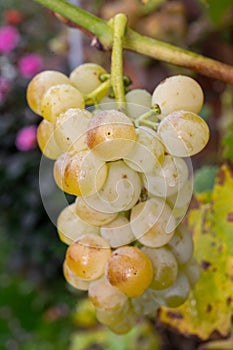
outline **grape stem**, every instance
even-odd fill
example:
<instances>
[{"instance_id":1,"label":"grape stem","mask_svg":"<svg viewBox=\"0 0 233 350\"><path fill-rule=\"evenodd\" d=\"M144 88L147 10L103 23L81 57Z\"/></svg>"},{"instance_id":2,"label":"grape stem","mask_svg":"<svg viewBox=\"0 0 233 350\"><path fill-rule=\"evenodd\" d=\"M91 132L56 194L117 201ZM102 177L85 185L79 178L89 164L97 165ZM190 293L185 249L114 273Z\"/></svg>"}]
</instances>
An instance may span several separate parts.
<instances>
[{"instance_id":1,"label":"grape stem","mask_svg":"<svg viewBox=\"0 0 233 350\"><path fill-rule=\"evenodd\" d=\"M147 126L155 130L157 130L157 128L159 124L158 120L158 116L161 112L161 111L158 105L155 105L147 112L143 114L139 117L136 119L134 123L136 127L139 127L141 125Z\"/></svg>"},{"instance_id":2,"label":"grape stem","mask_svg":"<svg viewBox=\"0 0 233 350\"><path fill-rule=\"evenodd\" d=\"M127 17L123 14L119 13L114 17L110 23L113 27L113 40L111 60L111 83L113 90L116 102L118 102L120 109L124 108L125 96L125 88L123 78L123 39L125 34L127 23Z\"/></svg>"},{"instance_id":3,"label":"grape stem","mask_svg":"<svg viewBox=\"0 0 233 350\"><path fill-rule=\"evenodd\" d=\"M142 35L128 28L127 28L123 42L123 48L142 54L146 55L155 59L179 66L187 68L212 78L220 80L227 83L233 84L233 66L231 66L195 53L155 39ZM77 27L94 36L96 36L104 49L111 49L113 44L113 33L111 20L108 22L82 9L71 4L64 0L33 0L36 2L44 6L66 18L77 25Z\"/></svg>"}]
</instances>

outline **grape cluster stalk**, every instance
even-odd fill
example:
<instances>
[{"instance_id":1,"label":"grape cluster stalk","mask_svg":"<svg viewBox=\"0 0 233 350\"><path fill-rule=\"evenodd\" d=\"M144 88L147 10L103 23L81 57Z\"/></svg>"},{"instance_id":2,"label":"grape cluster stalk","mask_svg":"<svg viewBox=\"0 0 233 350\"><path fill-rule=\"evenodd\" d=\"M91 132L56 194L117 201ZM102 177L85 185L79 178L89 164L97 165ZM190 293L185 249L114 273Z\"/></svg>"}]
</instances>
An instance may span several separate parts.
<instances>
[{"instance_id":1,"label":"grape cluster stalk","mask_svg":"<svg viewBox=\"0 0 233 350\"><path fill-rule=\"evenodd\" d=\"M200 85L190 77L182 75L171 76L156 86L152 94L142 89L127 90L124 101L120 102L112 96L110 75L104 68L94 63L84 63L73 70L69 77L57 71L50 70L41 72L30 81L27 91L27 100L31 109L43 118L38 128L37 140L43 154L54 161L54 178L58 187L64 192L75 196L74 202L63 209L57 220L58 237L68 246L64 261L64 275L69 284L79 290L88 291L88 295L96 310L97 319L117 334L127 333L142 315L154 317L160 306L176 307L184 303L199 277L199 267L193 256L193 243L191 235L181 223L187 211L192 194L192 177L189 158L202 150L207 144L209 137L209 129L206 123L198 114L202 108L204 97Z\"/></svg>"}]
</instances>

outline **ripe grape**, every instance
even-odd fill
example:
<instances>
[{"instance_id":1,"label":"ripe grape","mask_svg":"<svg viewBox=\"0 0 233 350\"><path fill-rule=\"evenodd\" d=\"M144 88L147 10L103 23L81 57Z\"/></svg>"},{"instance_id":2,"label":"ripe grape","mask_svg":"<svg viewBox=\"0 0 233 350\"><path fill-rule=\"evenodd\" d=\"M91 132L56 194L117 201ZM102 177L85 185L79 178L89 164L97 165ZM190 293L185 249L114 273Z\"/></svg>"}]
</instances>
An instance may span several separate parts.
<instances>
[{"instance_id":1,"label":"ripe grape","mask_svg":"<svg viewBox=\"0 0 233 350\"><path fill-rule=\"evenodd\" d=\"M169 245L179 264L184 264L188 262L191 258L193 253L193 242L191 234L186 230L184 226L179 226L176 230L174 235L167 245Z\"/></svg>"},{"instance_id":2,"label":"ripe grape","mask_svg":"<svg viewBox=\"0 0 233 350\"><path fill-rule=\"evenodd\" d=\"M111 285L108 281L105 276L104 276L99 279L91 282L89 287L88 294L91 301L95 307L102 310L111 311L116 311L123 307L127 303L128 299L126 295L122 293L119 289Z\"/></svg>"},{"instance_id":3,"label":"ripe grape","mask_svg":"<svg viewBox=\"0 0 233 350\"><path fill-rule=\"evenodd\" d=\"M90 195L100 190L104 183L107 175L107 168L106 163L95 157L92 151L86 150L75 154L71 155L64 154L56 160L54 167L54 177L57 184L64 192L78 196L85 196Z\"/></svg>"},{"instance_id":4,"label":"ripe grape","mask_svg":"<svg viewBox=\"0 0 233 350\"><path fill-rule=\"evenodd\" d=\"M150 172L155 166L162 162L164 157L164 153L165 149L158 136L156 132L146 127L140 127L136 129L136 141L134 146L124 159L125 163L134 170L139 172L146 173Z\"/></svg>"},{"instance_id":5,"label":"ripe grape","mask_svg":"<svg viewBox=\"0 0 233 350\"><path fill-rule=\"evenodd\" d=\"M107 179L98 193L99 199L99 203L102 202L104 207L108 208L108 212L114 212L125 211L131 209L135 205L139 198L141 191L141 181L139 175L127 166L121 159L117 161L108 163L108 172ZM87 198L87 203L91 203L91 198ZM98 210L98 206L94 208ZM100 204L100 208L102 207L101 203Z\"/></svg>"},{"instance_id":6,"label":"ripe grape","mask_svg":"<svg viewBox=\"0 0 233 350\"><path fill-rule=\"evenodd\" d=\"M110 284L116 287L123 293L129 297L136 297L142 294L146 288L150 285L153 277L153 268L152 264L150 260L139 248L131 246L124 246L116 249L108 260L106 267L105 274Z\"/></svg>"},{"instance_id":7,"label":"ripe grape","mask_svg":"<svg viewBox=\"0 0 233 350\"><path fill-rule=\"evenodd\" d=\"M103 238L109 243L111 247L115 248L121 246L129 244L135 240L129 221L125 216L119 214L114 220L107 224L103 225L100 229L100 233Z\"/></svg>"},{"instance_id":8,"label":"ripe grape","mask_svg":"<svg viewBox=\"0 0 233 350\"><path fill-rule=\"evenodd\" d=\"M69 151L70 152L74 151L76 152L87 149L86 138L85 132L87 131L88 124L92 118L92 114L86 110L78 108L71 108L60 114L57 118L55 122L55 134L54 134L56 141L60 148L65 152Z\"/></svg>"},{"instance_id":9,"label":"ripe grape","mask_svg":"<svg viewBox=\"0 0 233 350\"><path fill-rule=\"evenodd\" d=\"M79 90L69 84L61 84L52 86L47 90L43 96L41 101L40 108L43 118L51 122L55 122L57 117L68 109L71 108L79 108L83 109L85 106L83 97Z\"/></svg>"},{"instance_id":10,"label":"ripe grape","mask_svg":"<svg viewBox=\"0 0 233 350\"><path fill-rule=\"evenodd\" d=\"M75 203L73 203L64 208L59 215L57 221L57 229L60 239L65 243L69 245L70 244L75 241L80 237L86 234L99 234L99 228L95 226L89 224L81 219L77 214L75 209Z\"/></svg>"},{"instance_id":11,"label":"ripe grape","mask_svg":"<svg viewBox=\"0 0 233 350\"><path fill-rule=\"evenodd\" d=\"M195 285L198 281L200 277L200 267L196 260L192 257L186 264L182 266L183 268L182 270L188 279L189 282L192 287L196 286Z\"/></svg>"},{"instance_id":12,"label":"ripe grape","mask_svg":"<svg viewBox=\"0 0 233 350\"><path fill-rule=\"evenodd\" d=\"M87 291L89 287L90 283L91 282L82 279L76 276L70 269L67 265L66 259L63 264L63 273L66 280L72 287L78 289L78 290Z\"/></svg>"},{"instance_id":13,"label":"ripe grape","mask_svg":"<svg viewBox=\"0 0 233 350\"><path fill-rule=\"evenodd\" d=\"M107 110L95 114L89 124L89 128L87 132L87 144L90 149L101 159L107 161L111 161L115 160L120 159L127 155L130 151L134 145L134 142L136 138L136 134L134 126L131 120L124 114L116 110Z\"/></svg>"},{"instance_id":14,"label":"ripe grape","mask_svg":"<svg viewBox=\"0 0 233 350\"><path fill-rule=\"evenodd\" d=\"M105 69L99 65L94 63L85 63L80 65L71 72L70 76L70 80L82 94L86 95L90 93L94 90L100 85L102 81L101 82L100 76L107 73Z\"/></svg>"},{"instance_id":15,"label":"ripe grape","mask_svg":"<svg viewBox=\"0 0 233 350\"><path fill-rule=\"evenodd\" d=\"M125 97L126 99L126 103L128 115L133 119L136 119L141 115L149 111L151 107L152 99L152 98L151 94L147 91L143 89L133 89L127 93Z\"/></svg>"},{"instance_id":16,"label":"ripe grape","mask_svg":"<svg viewBox=\"0 0 233 350\"><path fill-rule=\"evenodd\" d=\"M131 211L130 221L131 227L136 239L142 244L149 247L157 248L162 246L169 242L173 235L175 229L176 223L171 210L169 206L162 199L156 198L152 198L140 203L133 207Z\"/></svg>"},{"instance_id":17,"label":"ripe grape","mask_svg":"<svg viewBox=\"0 0 233 350\"><path fill-rule=\"evenodd\" d=\"M82 197L77 197L75 203L75 209L80 218L86 222L92 225L99 226L105 225L112 221L116 218L118 214L116 213L108 213L101 211L97 210L93 207L88 205L88 197L87 199Z\"/></svg>"},{"instance_id":18,"label":"ripe grape","mask_svg":"<svg viewBox=\"0 0 233 350\"><path fill-rule=\"evenodd\" d=\"M37 138L38 144L42 152L46 157L54 160L58 158L61 155L62 151L56 141L54 135L54 124L49 122L46 120L42 120L39 125L37 129Z\"/></svg>"},{"instance_id":19,"label":"ripe grape","mask_svg":"<svg viewBox=\"0 0 233 350\"><path fill-rule=\"evenodd\" d=\"M41 115L42 115L41 108L41 101L43 96L48 89L52 86L60 84L70 84L71 86L71 82L68 77L60 72L52 70L47 70L41 72L34 76L32 80L29 83L27 89L27 101L29 106L36 114Z\"/></svg>"},{"instance_id":20,"label":"ripe grape","mask_svg":"<svg viewBox=\"0 0 233 350\"><path fill-rule=\"evenodd\" d=\"M179 157L185 157L194 155L201 151L205 147L208 142L209 138L209 129L206 123L202 118L195 114L189 111L179 110L180 111L173 112L164 118L161 122L158 127L158 133L162 140L166 148L168 153L174 156Z\"/></svg>"},{"instance_id":21,"label":"ripe grape","mask_svg":"<svg viewBox=\"0 0 233 350\"><path fill-rule=\"evenodd\" d=\"M176 158L169 155L165 155L164 159L161 165L160 164L156 166L152 169L150 173L143 174L143 181L144 185L147 190L151 195L165 198L174 194L178 192L183 187L186 182L188 178L189 172L187 165L182 158Z\"/></svg>"},{"instance_id":22,"label":"ripe grape","mask_svg":"<svg viewBox=\"0 0 233 350\"><path fill-rule=\"evenodd\" d=\"M158 104L161 110L161 118L169 114L174 111L183 110L195 113L199 113L202 107L204 98L202 90L200 86L195 80L190 77L182 75L176 75L168 78L161 82L155 89L152 95L152 105Z\"/></svg>"},{"instance_id":23,"label":"ripe grape","mask_svg":"<svg viewBox=\"0 0 233 350\"><path fill-rule=\"evenodd\" d=\"M81 237L76 241L70 244L67 250L66 255L66 259L67 265L74 274L78 277L82 279L87 281L91 281L100 278L104 273L105 267L108 260L111 254L111 250L107 242L101 237L97 235L93 234L87 234Z\"/></svg>"},{"instance_id":24,"label":"ripe grape","mask_svg":"<svg viewBox=\"0 0 233 350\"><path fill-rule=\"evenodd\" d=\"M143 247L142 250L150 259L152 263L154 271L154 276L150 285L150 289L161 290L167 288L172 285L175 281L177 277L178 273L178 265L175 257L172 252L167 248L169 247L153 248Z\"/></svg>"}]
</instances>

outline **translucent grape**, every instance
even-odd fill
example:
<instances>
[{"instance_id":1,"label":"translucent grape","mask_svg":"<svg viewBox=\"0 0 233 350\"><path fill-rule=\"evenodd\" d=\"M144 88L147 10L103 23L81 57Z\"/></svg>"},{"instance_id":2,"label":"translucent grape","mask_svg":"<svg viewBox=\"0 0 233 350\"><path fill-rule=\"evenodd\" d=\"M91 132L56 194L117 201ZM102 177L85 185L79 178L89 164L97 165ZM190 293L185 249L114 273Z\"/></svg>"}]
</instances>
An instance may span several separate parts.
<instances>
[{"instance_id":1,"label":"translucent grape","mask_svg":"<svg viewBox=\"0 0 233 350\"><path fill-rule=\"evenodd\" d=\"M57 143L61 149L65 152L70 151L70 152L74 151L76 152L87 149L86 138L85 132L86 132L88 125L92 117L92 114L86 110L77 108L72 108L67 110L63 113L58 116L56 120L55 137Z\"/></svg>"},{"instance_id":2,"label":"translucent grape","mask_svg":"<svg viewBox=\"0 0 233 350\"><path fill-rule=\"evenodd\" d=\"M158 309L161 305L165 305L165 301L160 296L156 295L156 293L153 289L147 288L143 294L136 298L132 298L131 301L134 309L137 315L141 316L142 315L155 317Z\"/></svg>"},{"instance_id":3,"label":"translucent grape","mask_svg":"<svg viewBox=\"0 0 233 350\"><path fill-rule=\"evenodd\" d=\"M69 245L66 254L66 259L67 265L72 272L78 277L82 279L87 281L91 281L100 278L104 273L105 267L108 260L111 254L111 250L107 242L101 237L97 235L91 234L87 234L85 235Z\"/></svg>"},{"instance_id":4,"label":"translucent grape","mask_svg":"<svg viewBox=\"0 0 233 350\"><path fill-rule=\"evenodd\" d=\"M64 192L78 196L85 196L90 195L100 190L104 183L107 176L107 168L106 163L95 157L92 151L86 150L87 151L82 151L73 155L69 155L63 156L59 159L56 160L54 167L54 177L57 184Z\"/></svg>"},{"instance_id":5,"label":"translucent grape","mask_svg":"<svg viewBox=\"0 0 233 350\"><path fill-rule=\"evenodd\" d=\"M103 238L109 243L111 247L115 248L120 246L129 244L130 243L135 240L129 221L126 217L122 215L118 215L115 219L108 224L103 225L100 229L100 233Z\"/></svg>"},{"instance_id":6,"label":"translucent grape","mask_svg":"<svg viewBox=\"0 0 233 350\"><path fill-rule=\"evenodd\" d=\"M143 182L145 187L151 195L165 198L172 195L176 193L183 187L186 182L188 178L189 172L187 165L182 158L176 158L169 155L165 155L164 159L161 165L158 165L153 168L152 171L146 174L143 174Z\"/></svg>"},{"instance_id":7,"label":"translucent grape","mask_svg":"<svg viewBox=\"0 0 233 350\"><path fill-rule=\"evenodd\" d=\"M112 285L118 288L121 292L125 294L129 297L136 297L142 294L146 288L150 285L153 277L153 268L152 264L150 260L139 248L131 246L122 246L124 247L117 248L112 254L107 263L105 273L108 280Z\"/></svg>"},{"instance_id":8,"label":"translucent grape","mask_svg":"<svg viewBox=\"0 0 233 350\"><path fill-rule=\"evenodd\" d=\"M125 296L128 300L119 308L114 310L107 310L103 308L96 308L96 316L97 320L105 325L110 326L119 323L127 317L127 316L131 311L131 306L129 302L129 299Z\"/></svg>"},{"instance_id":9,"label":"translucent grape","mask_svg":"<svg viewBox=\"0 0 233 350\"><path fill-rule=\"evenodd\" d=\"M157 248L162 246L169 242L173 235L175 231L176 223L171 210L169 206L161 199L156 198L152 198L148 200L140 203L133 207L131 211L130 222L133 233L140 243L144 245L149 247L153 247Z\"/></svg>"},{"instance_id":10,"label":"translucent grape","mask_svg":"<svg viewBox=\"0 0 233 350\"><path fill-rule=\"evenodd\" d=\"M69 245L70 244L74 241L75 241L80 237L86 234L98 234L99 232L99 228L95 226L89 224L81 219L76 213L75 207L75 203L73 203L64 208L59 215L57 221L57 228L60 239L65 243Z\"/></svg>"},{"instance_id":11,"label":"translucent grape","mask_svg":"<svg viewBox=\"0 0 233 350\"><path fill-rule=\"evenodd\" d=\"M132 119L136 119L141 115L145 113L151 108L152 98L151 94L147 91L143 89L133 89L126 94L127 111L129 115Z\"/></svg>"},{"instance_id":12,"label":"translucent grape","mask_svg":"<svg viewBox=\"0 0 233 350\"><path fill-rule=\"evenodd\" d=\"M27 101L30 107L36 114L41 115L42 115L41 109L40 107L42 98L46 91L52 86L60 84L71 84L71 83L68 77L60 72L51 70L48 70L41 72L35 76L34 77L29 83L27 89Z\"/></svg>"},{"instance_id":13,"label":"translucent grape","mask_svg":"<svg viewBox=\"0 0 233 350\"><path fill-rule=\"evenodd\" d=\"M55 122L57 117L62 113L64 113L67 109L72 108L79 108L83 109L85 106L84 100L82 94L76 88L71 85L67 84L58 84L60 85L51 86L45 93L42 98L40 107L43 118L51 122Z\"/></svg>"},{"instance_id":14,"label":"translucent grape","mask_svg":"<svg viewBox=\"0 0 233 350\"><path fill-rule=\"evenodd\" d=\"M134 206L138 200L141 192L141 181L139 175L127 166L123 161L119 160L120 161L110 162L108 164L108 173L107 178L102 188L98 193L99 201L96 200L96 205L92 200L92 196L86 199L88 204L98 210L98 208L102 208L110 212L115 212L124 211L128 210ZM101 201L103 204L102 206Z\"/></svg>"},{"instance_id":15,"label":"translucent grape","mask_svg":"<svg viewBox=\"0 0 233 350\"><path fill-rule=\"evenodd\" d=\"M37 138L38 144L42 152L47 158L55 160L56 159L61 155L62 151L58 145L55 139L54 134L54 124L49 122L45 120L42 120L39 125L37 129Z\"/></svg>"},{"instance_id":16,"label":"translucent grape","mask_svg":"<svg viewBox=\"0 0 233 350\"><path fill-rule=\"evenodd\" d=\"M91 301L95 307L103 310L110 311L114 311L118 310L124 306L127 303L128 299L126 295L122 293L119 289L113 286L106 280L105 276L95 281L92 281L89 286L88 295Z\"/></svg>"},{"instance_id":17,"label":"translucent grape","mask_svg":"<svg viewBox=\"0 0 233 350\"><path fill-rule=\"evenodd\" d=\"M196 81L190 77L182 75L175 75L168 78L161 82L155 89L152 95L152 105L158 104L161 110L161 118L169 114L174 111L182 110L186 110L195 113L199 113L202 107L204 98L202 89Z\"/></svg>"},{"instance_id":18,"label":"translucent grape","mask_svg":"<svg viewBox=\"0 0 233 350\"><path fill-rule=\"evenodd\" d=\"M75 203L75 209L80 218L86 222L92 225L99 226L105 225L112 221L116 218L118 214L116 213L108 213L96 210L95 208L88 205L88 198L77 197Z\"/></svg>"},{"instance_id":19,"label":"translucent grape","mask_svg":"<svg viewBox=\"0 0 233 350\"><path fill-rule=\"evenodd\" d=\"M193 242L191 233L183 226L180 225L176 230L174 235L168 244L171 248L173 253L175 256L179 264L184 264L188 262L191 258L193 253Z\"/></svg>"},{"instance_id":20,"label":"translucent grape","mask_svg":"<svg viewBox=\"0 0 233 350\"><path fill-rule=\"evenodd\" d=\"M152 282L150 286L151 289L160 290L167 288L174 283L177 277L178 273L178 265L176 260L173 254L167 247L157 248L153 248L143 247L142 250L150 259L152 263L154 270L154 276Z\"/></svg>"},{"instance_id":21,"label":"translucent grape","mask_svg":"<svg viewBox=\"0 0 233 350\"><path fill-rule=\"evenodd\" d=\"M103 111L96 114L94 116L89 124L89 129L87 132L87 144L89 148L93 150L98 157L106 161L111 161L123 158L125 156L128 154L134 145L134 142L136 138L136 134L134 126L131 120L124 114L116 110L106 110L108 111Z\"/></svg>"},{"instance_id":22,"label":"translucent grape","mask_svg":"<svg viewBox=\"0 0 233 350\"><path fill-rule=\"evenodd\" d=\"M196 114L182 110L179 110L170 114L162 120L158 127L158 133L162 140L166 148L168 153L174 156L181 157L185 157L194 155L201 151L205 147L208 142L209 138L209 130L208 126L204 120Z\"/></svg>"},{"instance_id":23,"label":"translucent grape","mask_svg":"<svg viewBox=\"0 0 233 350\"><path fill-rule=\"evenodd\" d=\"M90 283L90 282L79 278L71 271L67 265L67 263L65 259L63 266L63 273L66 280L71 286L79 290L86 291L88 290Z\"/></svg>"},{"instance_id":24,"label":"translucent grape","mask_svg":"<svg viewBox=\"0 0 233 350\"><path fill-rule=\"evenodd\" d=\"M158 163L162 162L164 155L165 150L163 145L160 141L156 132L151 129L144 127L140 127L136 129L136 141L134 146L124 159L125 163L134 170L140 172L147 173L151 171Z\"/></svg>"},{"instance_id":25,"label":"translucent grape","mask_svg":"<svg viewBox=\"0 0 233 350\"><path fill-rule=\"evenodd\" d=\"M197 261L192 257L186 264L182 266L183 268L182 270L188 279L191 286L194 287L195 285L198 281L200 277L201 271L200 272L200 267Z\"/></svg>"},{"instance_id":26,"label":"translucent grape","mask_svg":"<svg viewBox=\"0 0 233 350\"><path fill-rule=\"evenodd\" d=\"M82 94L86 95L90 93L94 90L100 85L102 81L101 82L100 76L107 73L105 69L99 65L94 63L85 63L80 65L73 70L70 75L70 79L71 81Z\"/></svg>"}]
</instances>

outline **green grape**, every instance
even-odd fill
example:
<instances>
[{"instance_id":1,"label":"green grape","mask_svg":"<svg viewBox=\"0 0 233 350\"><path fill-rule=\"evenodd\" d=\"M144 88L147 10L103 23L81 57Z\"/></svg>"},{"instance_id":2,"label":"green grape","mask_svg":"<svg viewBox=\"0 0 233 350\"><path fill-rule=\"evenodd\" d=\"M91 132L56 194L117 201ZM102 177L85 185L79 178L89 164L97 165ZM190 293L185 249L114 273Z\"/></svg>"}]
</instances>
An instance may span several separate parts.
<instances>
[{"instance_id":1,"label":"green grape","mask_svg":"<svg viewBox=\"0 0 233 350\"><path fill-rule=\"evenodd\" d=\"M124 294L117 288L113 286L106 280L105 276L104 276L99 279L91 282L88 291L88 295L92 303L95 307L96 308L103 310L110 311L116 311L124 307L128 300L127 296Z\"/></svg>"},{"instance_id":2,"label":"green grape","mask_svg":"<svg viewBox=\"0 0 233 350\"><path fill-rule=\"evenodd\" d=\"M66 259L63 264L63 273L66 280L72 287L78 289L78 290L87 291L89 287L90 283L90 282L79 278L71 271L67 265Z\"/></svg>"},{"instance_id":3,"label":"green grape","mask_svg":"<svg viewBox=\"0 0 233 350\"><path fill-rule=\"evenodd\" d=\"M191 259L193 252L193 242L191 233L183 226L179 225L177 228L174 235L167 245L169 245L179 264L185 264Z\"/></svg>"},{"instance_id":4,"label":"green grape","mask_svg":"<svg viewBox=\"0 0 233 350\"><path fill-rule=\"evenodd\" d=\"M115 100L114 98L108 97L107 96L100 100L100 101L97 107L98 109L103 111L106 110L112 110L117 109L117 104L118 104Z\"/></svg>"},{"instance_id":5,"label":"green grape","mask_svg":"<svg viewBox=\"0 0 233 350\"><path fill-rule=\"evenodd\" d=\"M100 208L106 207L108 211L113 213L128 210L134 206L138 200L140 196L141 190L141 181L139 175L127 166L121 159L117 161L108 163L108 172L107 179L98 193L99 199L99 204L96 200L96 204L92 203L92 197L87 198L87 203L97 209ZM102 201L103 207L101 204Z\"/></svg>"},{"instance_id":6,"label":"green grape","mask_svg":"<svg viewBox=\"0 0 233 350\"><path fill-rule=\"evenodd\" d=\"M124 114L116 110L106 110L108 111L103 111L96 114L94 116L89 124L89 128L87 132L87 144L90 149L101 159L107 161L111 161L123 158L128 154L134 145L134 142L136 138L136 132L133 124L131 120Z\"/></svg>"},{"instance_id":7,"label":"green grape","mask_svg":"<svg viewBox=\"0 0 233 350\"><path fill-rule=\"evenodd\" d=\"M126 99L127 107L127 111L131 119L136 119L141 115L147 112L151 109L152 98L151 94L147 91L143 89L133 89L127 93L125 97Z\"/></svg>"},{"instance_id":8,"label":"green grape","mask_svg":"<svg viewBox=\"0 0 233 350\"><path fill-rule=\"evenodd\" d=\"M152 95L152 105L158 104L161 110L161 118L169 114L174 111L183 110L189 111L195 113L199 113L202 107L204 98L202 89L198 83L193 79L187 76L181 75L175 75L168 78L161 82L155 89Z\"/></svg>"},{"instance_id":9,"label":"green grape","mask_svg":"<svg viewBox=\"0 0 233 350\"><path fill-rule=\"evenodd\" d=\"M71 72L70 77L71 82L75 85L82 94L86 95L90 93L98 87L102 82L100 78L101 75L107 73L105 69L99 65L94 63L85 63L80 65Z\"/></svg>"},{"instance_id":10,"label":"green grape","mask_svg":"<svg viewBox=\"0 0 233 350\"><path fill-rule=\"evenodd\" d=\"M181 271L179 271L178 276L176 280L171 286L166 289L159 291L155 291L155 295L164 299L166 306L171 307L177 307L184 303L187 299L189 295L190 291L190 285L188 280L184 273Z\"/></svg>"},{"instance_id":11,"label":"green grape","mask_svg":"<svg viewBox=\"0 0 233 350\"><path fill-rule=\"evenodd\" d=\"M191 286L194 287L195 285L198 281L199 280L201 271L200 272L200 267L196 260L192 257L186 264L182 266L182 270L188 279Z\"/></svg>"},{"instance_id":12,"label":"green grape","mask_svg":"<svg viewBox=\"0 0 233 350\"><path fill-rule=\"evenodd\" d=\"M96 210L94 207L88 205L88 197L87 199L82 197L77 197L75 203L75 209L80 218L86 222L92 225L99 226L105 225L112 221L116 218L118 214L116 213L108 213Z\"/></svg>"},{"instance_id":13,"label":"green grape","mask_svg":"<svg viewBox=\"0 0 233 350\"><path fill-rule=\"evenodd\" d=\"M68 84L72 85L68 77L60 72L53 70L47 70L39 73L33 77L33 78L29 83L27 89L27 101L29 106L36 114L41 115L42 115L41 108L40 109L42 98L46 91L52 86L60 84Z\"/></svg>"},{"instance_id":14,"label":"green grape","mask_svg":"<svg viewBox=\"0 0 233 350\"><path fill-rule=\"evenodd\" d=\"M179 188L178 192L175 193L167 197L167 201L171 208L183 208L184 206L188 206L191 200L193 188L193 184L190 178L185 183L181 188Z\"/></svg>"},{"instance_id":15,"label":"green grape","mask_svg":"<svg viewBox=\"0 0 233 350\"><path fill-rule=\"evenodd\" d=\"M92 194L100 190L104 183L107 176L107 168L106 163L95 157L92 151L86 150L85 151L81 151L72 155L63 155L56 160L54 167L54 177L57 184L59 188L68 193L78 196L87 196Z\"/></svg>"},{"instance_id":16,"label":"green grape","mask_svg":"<svg viewBox=\"0 0 233 350\"><path fill-rule=\"evenodd\" d=\"M54 134L54 124L49 122L45 120L42 120L39 125L37 129L37 138L38 144L42 152L47 158L55 160L56 159L61 155L62 151L58 145L55 139Z\"/></svg>"},{"instance_id":17,"label":"green grape","mask_svg":"<svg viewBox=\"0 0 233 350\"><path fill-rule=\"evenodd\" d=\"M57 221L57 229L60 239L65 243L69 245L70 244L75 241L80 237L86 234L98 234L99 232L99 228L95 226L91 225L84 221L77 215L76 210L75 203L73 203L64 208L59 215Z\"/></svg>"},{"instance_id":18,"label":"green grape","mask_svg":"<svg viewBox=\"0 0 233 350\"><path fill-rule=\"evenodd\" d=\"M178 110L180 111L173 112L164 118L161 122L158 127L158 133L161 138L163 143L166 148L167 152L172 155L178 157L183 157L192 156L198 153L205 147L208 142L209 138L209 130L208 126L204 120L200 117L194 113L182 110Z\"/></svg>"},{"instance_id":19,"label":"green grape","mask_svg":"<svg viewBox=\"0 0 233 350\"><path fill-rule=\"evenodd\" d=\"M152 198L148 200L140 203L132 208L131 212L130 221L131 227L136 239L142 244L149 247L156 248L161 247L166 244L170 241L175 231L176 224L175 219L172 214L170 207L161 199L157 198Z\"/></svg>"},{"instance_id":20,"label":"green grape","mask_svg":"<svg viewBox=\"0 0 233 350\"><path fill-rule=\"evenodd\" d=\"M136 297L142 294L146 288L148 288L152 280L153 276L153 268L152 264L150 260L139 248L131 246L125 246L118 248L113 252L106 265L105 274L110 284L116 287L123 293L129 297Z\"/></svg>"},{"instance_id":21,"label":"green grape","mask_svg":"<svg viewBox=\"0 0 233 350\"><path fill-rule=\"evenodd\" d=\"M50 87L45 93L42 98L40 106L41 111L43 118L51 122L55 122L58 116L63 113L68 109L73 108L79 108L84 109L85 105L83 97L79 90L71 85L67 84L61 84L55 85Z\"/></svg>"},{"instance_id":22,"label":"green grape","mask_svg":"<svg viewBox=\"0 0 233 350\"><path fill-rule=\"evenodd\" d=\"M156 196L165 198L172 195L177 192L183 187L186 182L188 178L189 172L187 165L182 158L176 158L169 155L165 155L164 159L161 165L155 166L150 173L144 174L142 175L144 185L147 190L152 196Z\"/></svg>"},{"instance_id":23,"label":"green grape","mask_svg":"<svg viewBox=\"0 0 233 350\"><path fill-rule=\"evenodd\" d=\"M105 267L107 262L111 255L111 250L107 242L101 237L97 235L93 234L87 234L77 239L78 240L70 244L67 250L66 255L66 259L67 265L72 272L78 277L84 280L88 281L92 281L101 277L104 273Z\"/></svg>"},{"instance_id":24,"label":"green grape","mask_svg":"<svg viewBox=\"0 0 233 350\"><path fill-rule=\"evenodd\" d=\"M160 290L165 289L172 285L175 281L177 277L178 273L178 265L175 257L171 251L166 247L157 248L153 248L143 247L142 250L150 259L152 263L154 270L154 276L152 282L150 286L151 289Z\"/></svg>"},{"instance_id":25,"label":"green grape","mask_svg":"<svg viewBox=\"0 0 233 350\"><path fill-rule=\"evenodd\" d=\"M145 127L140 127L136 129L136 141L134 146L124 159L125 163L134 170L138 172L148 173L157 165L163 161L164 155L165 150L163 145L160 141L156 132L149 128Z\"/></svg>"},{"instance_id":26,"label":"green grape","mask_svg":"<svg viewBox=\"0 0 233 350\"><path fill-rule=\"evenodd\" d=\"M85 132L87 132L88 124L92 118L92 114L86 110L77 108L71 108L60 114L57 118L55 124L55 134L54 134L56 141L60 148L65 152L69 151L70 152L78 152L87 149L86 138Z\"/></svg>"},{"instance_id":27,"label":"green grape","mask_svg":"<svg viewBox=\"0 0 233 350\"><path fill-rule=\"evenodd\" d=\"M155 317L158 310L161 305L165 306L165 302L162 298L162 297L156 295L156 293L153 289L147 288L143 294L136 298L132 298L131 301L134 310L137 315L142 316L142 315Z\"/></svg>"},{"instance_id":28,"label":"green grape","mask_svg":"<svg viewBox=\"0 0 233 350\"><path fill-rule=\"evenodd\" d=\"M133 241L135 240L129 221L125 216L119 215L114 219L114 220L107 224L104 224L100 229L100 233L103 238L109 243L111 247L115 248L121 246L129 244Z\"/></svg>"},{"instance_id":29,"label":"green grape","mask_svg":"<svg viewBox=\"0 0 233 350\"><path fill-rule=\"evenodd\" d=\"M120 321L109 326L110 330L116 334L121 335L123 335L127 333L134 327L135 323L135 315L133 311L129 312L128 312L125 318Z\"/></svg>"}]
</instances>

